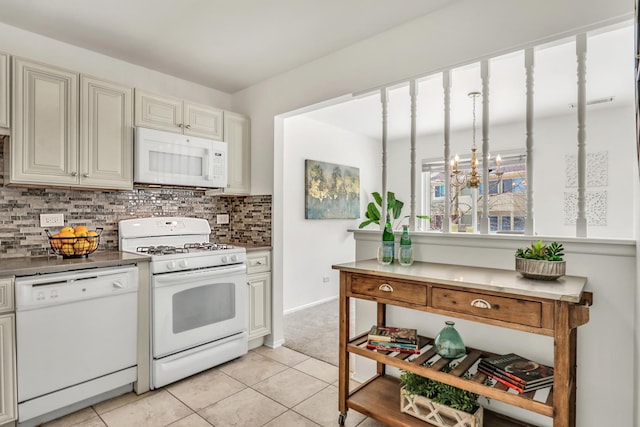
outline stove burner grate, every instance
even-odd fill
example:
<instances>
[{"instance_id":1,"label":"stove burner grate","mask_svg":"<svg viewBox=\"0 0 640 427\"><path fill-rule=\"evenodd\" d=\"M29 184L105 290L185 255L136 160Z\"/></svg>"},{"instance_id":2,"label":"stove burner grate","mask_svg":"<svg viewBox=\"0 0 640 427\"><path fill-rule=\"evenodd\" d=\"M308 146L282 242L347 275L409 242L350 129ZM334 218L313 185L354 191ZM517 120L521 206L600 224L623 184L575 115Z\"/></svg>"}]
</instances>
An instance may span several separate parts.
<instances>
[{"instance_id":1,"label":"stove burner grate","mask_svg":"<svg viewBox=\"0 0 640 427\"><path fill-rule=\"evenodd\" d=\"M199 250L211 251L228 249L232 249L233 246L225 244L219 244L207 242L201 243L186 243L183 247L188 250L190 249Z\"/></svg>"},{"instance_id":2,"label":"stove burner grate","mask_svg":"<svg viewBox=\"0 0 640 427\"><path fill-rule=\"evenodd\" d=\"M190 251L186 248L182 248L173 246L160 245L158 246L145 246L139 247L135 250L140 253L145 253L151 255L163 255L174 254L187 253Z\"/></svg>"}]
</instances>

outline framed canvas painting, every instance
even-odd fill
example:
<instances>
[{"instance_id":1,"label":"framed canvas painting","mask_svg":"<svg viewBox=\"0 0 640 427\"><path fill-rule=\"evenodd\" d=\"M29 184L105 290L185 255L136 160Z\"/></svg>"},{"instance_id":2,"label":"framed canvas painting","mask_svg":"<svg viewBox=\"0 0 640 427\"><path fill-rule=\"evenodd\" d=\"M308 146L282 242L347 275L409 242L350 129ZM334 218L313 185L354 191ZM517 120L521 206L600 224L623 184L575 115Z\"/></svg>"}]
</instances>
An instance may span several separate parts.
<instances>
[{"instance_id":1,"label":"framed canvas painting","mask_svg":"<svg viewBox=\"0 0 640 427\"><path fill-rule=\"evenodd\" d=\"M305 219L353 219L360 218L360 191L359 168L306 159L305 164Z\"/></svg>"}]
</instances>

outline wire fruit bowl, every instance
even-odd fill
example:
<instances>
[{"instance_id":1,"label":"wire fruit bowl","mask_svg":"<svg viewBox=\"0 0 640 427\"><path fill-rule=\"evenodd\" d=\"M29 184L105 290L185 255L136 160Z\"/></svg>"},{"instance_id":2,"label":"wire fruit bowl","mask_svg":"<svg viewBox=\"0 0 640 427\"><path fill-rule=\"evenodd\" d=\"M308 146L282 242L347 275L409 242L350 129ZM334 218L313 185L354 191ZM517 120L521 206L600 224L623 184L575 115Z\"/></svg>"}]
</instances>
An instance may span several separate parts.
<instances>
[{"instance_id":1,"label":"wire fruit bowl","mask_svg":"<svg viewBox=\"0 0 640 427\"><path fill-rule=\"evenodd\" d=\"M61 255L64 259L71 258L78 258L87 257L97 249L100 243L100 237L104 228L96 228L95 235L72 236L56 237L50 234L49 230L44 230L49 240L51 251L57 255Z\"/></svg>"}]
</instances>

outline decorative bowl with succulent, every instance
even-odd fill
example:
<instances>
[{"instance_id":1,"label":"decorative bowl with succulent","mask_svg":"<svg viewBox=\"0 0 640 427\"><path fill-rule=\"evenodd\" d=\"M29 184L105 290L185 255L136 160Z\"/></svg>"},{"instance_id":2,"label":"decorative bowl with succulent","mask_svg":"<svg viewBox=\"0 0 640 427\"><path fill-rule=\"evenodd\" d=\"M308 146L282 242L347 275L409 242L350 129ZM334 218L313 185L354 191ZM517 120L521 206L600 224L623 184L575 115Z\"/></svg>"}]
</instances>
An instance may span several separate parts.
<instances>
[{"instance_id":1,"label":"decorative bowl with succulent","mask_svg":"<svg viewBox=\"0 0 640 427\"><path fill-rule=\"evenodd\" d=\"M530 247L517 249L515 254L516 270L521 273L523 277L538 280L554 280L564 275L566 270L566 264L564 260L564 249L562 244L557 242L553 242L546 244L541 239L536 242L533 242Z\"/></svg>"}]
</instances>

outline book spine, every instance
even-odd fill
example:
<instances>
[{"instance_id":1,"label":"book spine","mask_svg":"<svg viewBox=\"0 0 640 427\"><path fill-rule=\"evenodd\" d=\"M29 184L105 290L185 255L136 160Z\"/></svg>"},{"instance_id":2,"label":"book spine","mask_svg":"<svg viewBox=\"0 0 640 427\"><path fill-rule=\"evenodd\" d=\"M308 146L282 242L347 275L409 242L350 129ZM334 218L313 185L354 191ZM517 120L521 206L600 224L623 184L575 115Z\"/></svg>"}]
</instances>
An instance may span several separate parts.
<instances>
[{"instance_id":1,"label":"book spine","mask_svg":"<svg viewBox=\"0 0 640 427\"><path fill-rule=\"evenodd\" d=\"M418 346L413 344L397 343L388 342L382 341L378 341L369 339L368 343L372 345L375 345L391 347L405 348L412 349L418 349Z\"/></svg>"},{"instance_id":2,"label":"book spine","mask_svg":"<svg viewBox=\"0 0 640 427\"><path fill-rule=\"evenodd\" d=\"M519 384L524 387L527 383L523 380L515 375L511 375L507 372L500 369L494 366L483 364L482 362L477 366L483 370L491 373L501 377L506 380L510 381L516 384Z\"/></svg>"},{"instance_id":3,"label":"book spine","mask_svg":"<svg viewBox=\"0 0 640 427\"><path fill-rule=\"evenodd\" d=\"M370 334L368 336L369 340L383 342L388 342L408 344L417 344L417 340L411 339L412 338L396 337L384 335Z\"/></svg>"},{"instance_id":4,"label":"book spine","mask_svg":"<svg viewBox=\"0 0 640 427\"><path fill-rule=\"evenodd\" d=\"M548 381L551 382L553 381L553 376L542 378L535 379L532 381L527 381L505 370L495 366L481 362L479 366L481 366L485 369L508 377L512 381L516 382L523 385L523 386L539 384L540 383L544 383Z\"/></svg>"},{"instance_id":5,"label":"book spine","mask_svg":"<svg viewBox=\"0 0 640 427\"><path fill-rule=\"evenodd\" d=\"M502 378L501 378L494 374L479 367L478 370L480 372L497 381L502 384L519 392L519 393L523 393L524 390L525 389L512 383Z\"/></svg>"},{"instance_id":6,"label":"book spine","mask_svg":"<svg viewBox=\"0 0 640 427\"><path fill-rule=\"evenodd\" d=\"M398 352L415 354L419 354L421 350L417 349L413 349L397 347L382 345L376 345L368 343L366 347L371 350L381 350L391 352Z\"/></svg>"}]
</instances>

